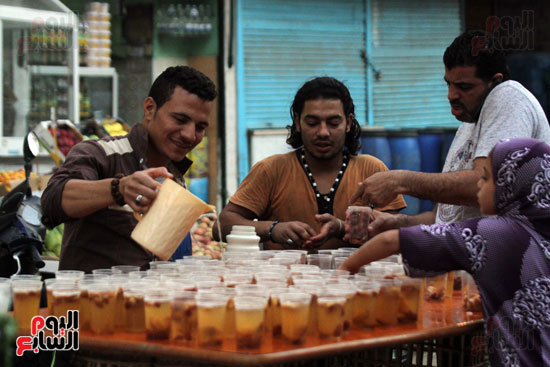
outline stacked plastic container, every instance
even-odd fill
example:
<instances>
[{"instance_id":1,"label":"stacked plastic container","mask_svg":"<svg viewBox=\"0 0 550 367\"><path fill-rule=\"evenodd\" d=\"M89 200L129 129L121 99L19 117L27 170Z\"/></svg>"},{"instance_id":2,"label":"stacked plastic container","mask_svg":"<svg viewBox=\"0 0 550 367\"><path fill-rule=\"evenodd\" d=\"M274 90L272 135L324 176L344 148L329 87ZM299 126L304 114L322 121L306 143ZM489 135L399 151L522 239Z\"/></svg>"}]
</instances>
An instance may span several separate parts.
<instances>
[{"instance_id":1,"label":"stacked plastic container","mask_svg":"<svg viewBox=\"0 0 550 367\"><path fill-rule=\"evenodd\" d=\"M109 12L109 3L92 2L87 4L86 21L88 25L87 31L88 46L86 60L86 64L91 67L110 67L111 63L111 16Z\"/></svg>"}]
</instances>

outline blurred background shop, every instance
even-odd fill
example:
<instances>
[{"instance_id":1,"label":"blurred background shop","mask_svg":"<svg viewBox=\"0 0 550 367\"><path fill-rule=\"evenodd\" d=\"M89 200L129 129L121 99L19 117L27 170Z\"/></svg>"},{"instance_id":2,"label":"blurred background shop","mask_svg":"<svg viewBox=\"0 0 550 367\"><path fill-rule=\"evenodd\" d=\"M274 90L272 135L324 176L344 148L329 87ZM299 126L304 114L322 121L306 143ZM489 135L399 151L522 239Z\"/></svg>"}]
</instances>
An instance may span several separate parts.
<instances>
[{"instance_id":1,"label":"blurred background shop","mask_svg":"<svg viewBox=\"0 0 550 367\"><path fill-rule=\"evenodd\" d=\"M548 113L550 105L550 4L544 1L464 0L300 0L188 0L182 1L124 0L97 2L78 0L0 0L1 57L0 180L7 183L20 175L23 136L28 130L44 125L44 133L55 134L59 161L77 141L106 135L125 134L132 125L142 119L142 103L153 79L168 66L182 64L194 66L212 78L221 90L206 139L191 157L196 163L188 178L191 190L204 200L222 207L255 162L270 154L288 151L285 126L290 123L289 107L295 92L307 80L318 75L332 75L347 83L355 102L357 117L364 130L363 152L378 155L390 168L439 171L458 123L449 112L442 57L445 49L459 33L466 29L487 29L497 19L499 36L512 55L509 61L513 76L533 92ZM56 164L45 151L34 166L36 174L47 174ZM406 198L410 213L428 209L434 204ZM57 124L43 124L52 120Z\"/></svg>"}]
</instances>

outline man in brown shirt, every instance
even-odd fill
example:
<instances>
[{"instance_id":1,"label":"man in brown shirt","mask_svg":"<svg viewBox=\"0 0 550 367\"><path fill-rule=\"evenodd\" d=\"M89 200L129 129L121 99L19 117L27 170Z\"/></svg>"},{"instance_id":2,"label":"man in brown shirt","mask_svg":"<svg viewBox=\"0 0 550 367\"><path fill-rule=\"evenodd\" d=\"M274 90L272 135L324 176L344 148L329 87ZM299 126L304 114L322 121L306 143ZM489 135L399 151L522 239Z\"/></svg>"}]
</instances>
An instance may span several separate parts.
<instances>
[{"instance_id":1,"label":"man in brown shirt","mask_svg":"<svg viewBox=\"0 0 550 367\"><path fill-rule=\"evenodd\" d=\"M297 150L293 152L272 156L256 164L251 170L220 215L220 222L223 236L228 235L233 225L252 225L264 243L264 248L333 248L349 245L341 240L345 233L343 222L350 198L360 182L374 173L387 170L384 164L372 155L356 155L360 148L360 127L354 115L354 105L348 89L342 82L330 77L322 77L306 82L297 93L291 108L292 125L287 127L290 131L287 143ZM385 211L397 211L407 206L400 194L388 205L378 209Z\"/></svg>"},{"instance_id":2,"label":"man in brown shirt","mask_svg":"<svg viewBox=\"0 0 550 367\"><path fill-rule=\"evenodd\" d=\"M152 255L131 239L130 235L137 222L132 212L145 213L156 196L157 177L169 177L183 185L183 175L192 163L185 157L202 139L207 128L213 101L217 95L213 82L202 73L190 67L177 66L166 69L154 82L143 104L144 116L142 123L136 124L128 135L81 142L72 148L65 163L56 170L42 196L43 223L50 228L65 222L59 268L89 271L98 268L105 268L121 264L145 266L153 259Z\"/></svg>"}]
</instances>

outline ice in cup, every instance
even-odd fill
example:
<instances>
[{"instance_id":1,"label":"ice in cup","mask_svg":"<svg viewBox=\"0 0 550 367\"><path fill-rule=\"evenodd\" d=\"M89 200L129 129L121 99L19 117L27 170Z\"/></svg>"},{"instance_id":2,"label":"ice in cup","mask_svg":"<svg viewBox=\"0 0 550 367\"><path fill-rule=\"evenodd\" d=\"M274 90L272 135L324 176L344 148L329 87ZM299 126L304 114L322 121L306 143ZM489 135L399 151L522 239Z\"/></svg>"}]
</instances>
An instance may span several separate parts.
<instances>
[{"instance_id":1,"label":"ice in cup","mask_svg":"<svg viewBox=\"0 0 550 367\"><path fill-rule=\"evenodd\" d=\"M40 300L42 285L42 280L23 279L25 280L13 280L12 283L14 316L17 322L19 330L26 332L30 331L31 321L34 316L38 315L39 311Z\"/></svg>"},{"instance_id":2,"label":"ice in cup","mask_svg":"<svg viewBox=\"0 0 550 367\"><path fill-rule=\"evenodd\" d=\"M124 303L125 311L125 330L130 333L145 332L145 291L137 284L131 284L123 288Z\"/></svg>"},{"instance_id":3,"label":"ice in cup","mask_svg":"<svg viewBox=\"0 0 550 367\"><path fill-rule=\"evenodd\" d=\"M400 297L398 313L398 321L401 323L417 322L420 303L422 286L422 279L417 279L407 278L402 280L400 292Z\"/></svg>"},{"instance_id":4,"label":"ice in cup","mask_svg":"<svg viewBox=\"0 0 550 367\"><path fill-rule=\"evenodd\" d=\"M172 314L170 334L170 340L177 343L191 343L195 339L195 335L197 331L198 322L197 315L197 307L195 299L197 293L193 291L183 291L180 290L172 292Z\"/></svg>"},{"instance_id":5,"label":"ice in cup","mask_svg":"<svg viewBox=\"0 0 550 367\"><path fill-rule=\"evenodd\" d=\"M306 293L291 292L293 293L283 293L279 295L279 298L281 306L281 314L282 334L284 339L291 344L302 344L305 342L308 328L309 310L310 310L311 294Z\"/></svg>"},{"instance_id":6,"label":"ice in cup","mask_svg":"<svg viewBox=\"0 0 550 367\"><path fill-rule=\"evenodd\" d=\"M354 302L353 311L353 326L360 329L376 327L376 307L379 285L373 281L357 281L355 284L357 290Z\"/></svg>"},{"instance_id":7,"label":"ice in cup","mask_svg":"<svg viewBox=\"0 0 550 367\"><path fill-rule=\"evenodd\" d=\"M264 332L264 326L267 303L267 298L255 296L238 296L234 297L236 329L236 336L237 348L242 349L258 349L261 345Z\"/></svg>"},{"instance_id":8,"label":"ice in cup","mask_svg":"<svg viewBox=\"0 0 550 367\"><path fill-rule=\"evenodd\" d=\"M117 288L106 280L102 280L88 285L88 294L90 306L90 330L96 334L110 334L114 332L116 315L115 310L116 292Z\"/></svg>"},{"instance_id":9,"label":"ice in cup","mask_svg":"<svg viewBox=\"0 0 550 367\"><path fill-rule=\"evenodd\" d=\"M170 335L172 315L171 297L168 291L149 288L145 290L144 302L145 300L145 328L147 339L158 340L168 340Z\"/></svg>"},{"instance_id":10,"label":"ice in cup","mask_svg":"<svg viewBox=\"0 0 550 367\"><path fill-rule=\"evenodd\" d=\"M59 281L54 283L52 287L53 305L53 315L60 317L62 316L67 317L67 312L70 310L80 310L80 290L79 285L73 282L68 282Z\"/></svg>"},{"instance_id":11,"label":"ice in cup","mask_svg":"<svg viewBox=\"0 0 550 367\"><path fill-rule=\"evenodd\" d=\"M447 274L443 274L433 277L425 278L425 293L424 295L426 300L431 301L443 301L445 296L447 283Z\"/></svg>"},{"instance_id":12,"label":"ice in cup","mask_svg":"<svg viewBox=\"0 0 550 367\"><path fill-rule=\"evenodd\" d=\"M338 339L343 335L344 319L344 310L346 302L346 298L343 296L334 296L327 294L322 294L317 299L317 306L318 332L319 338L324 339L328 338L333 339Z\"/></svg>"},{"instance_id":13,"label":"ice in cup","mask_svg":"<svg viewBox=\"0 0 550 367\"><path fill-rule=\"evenodd\" d=\"M376 310L376 319L378 324L385 326L389 326L396 325L398 321L398 313L400 297L400 282L395 279L378 279L377 281L380 286L377 299Z\"/></svg>"},{"instance_id":14,"label":"ice in cup","mask_svg":"<svg viewBox=\"0 0 550 367\"><path fill-rule=\"evenodd\" d=\"M362 206L349 206L346 212L346 219L349 225L350 230L349 233L349 242L353 244L358 245L365 243L368 239L368 226L370 221L370 217L372 210L370 207Z\"/></svg>"},{"instance_id":15,"label":"ice in cup","mask_svg":"<svg viewBox=\"0 0 550 367\"><path fill-rule=\"evenodd\" d=\"M198 311L198 340L200 346L209 347L218 347L223 344L224 334L224 329L228 296L223 294L209 293L200 293L196 295L196 300Z\"/></svg>"}]
</instances>

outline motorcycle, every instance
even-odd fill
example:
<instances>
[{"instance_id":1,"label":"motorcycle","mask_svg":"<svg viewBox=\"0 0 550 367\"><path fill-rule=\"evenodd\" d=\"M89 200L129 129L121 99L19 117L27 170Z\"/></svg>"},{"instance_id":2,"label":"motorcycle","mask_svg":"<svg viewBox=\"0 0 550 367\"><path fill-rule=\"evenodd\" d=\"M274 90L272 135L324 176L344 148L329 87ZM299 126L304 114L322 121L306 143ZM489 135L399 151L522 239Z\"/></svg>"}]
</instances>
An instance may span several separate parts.
<instances>
[{"instance_id":1,"label":"motorcycle","mask_svg":"<svg viewBox=\"0 0 550 367\"><path fill-rule=\"evenodd\" d=\"M43 249L43 241L45 237L46 229L41 222L40 198L32 195L29 179L32 166L32 160L37 156L39 149L39 141L35 133L31 132L25 137L23 150L24 158L25 180L9 192L2 200L0 206L0 277L8 277L15 274L36 274L45 264L40 255Z\"/></svg>"}]
</instances>

